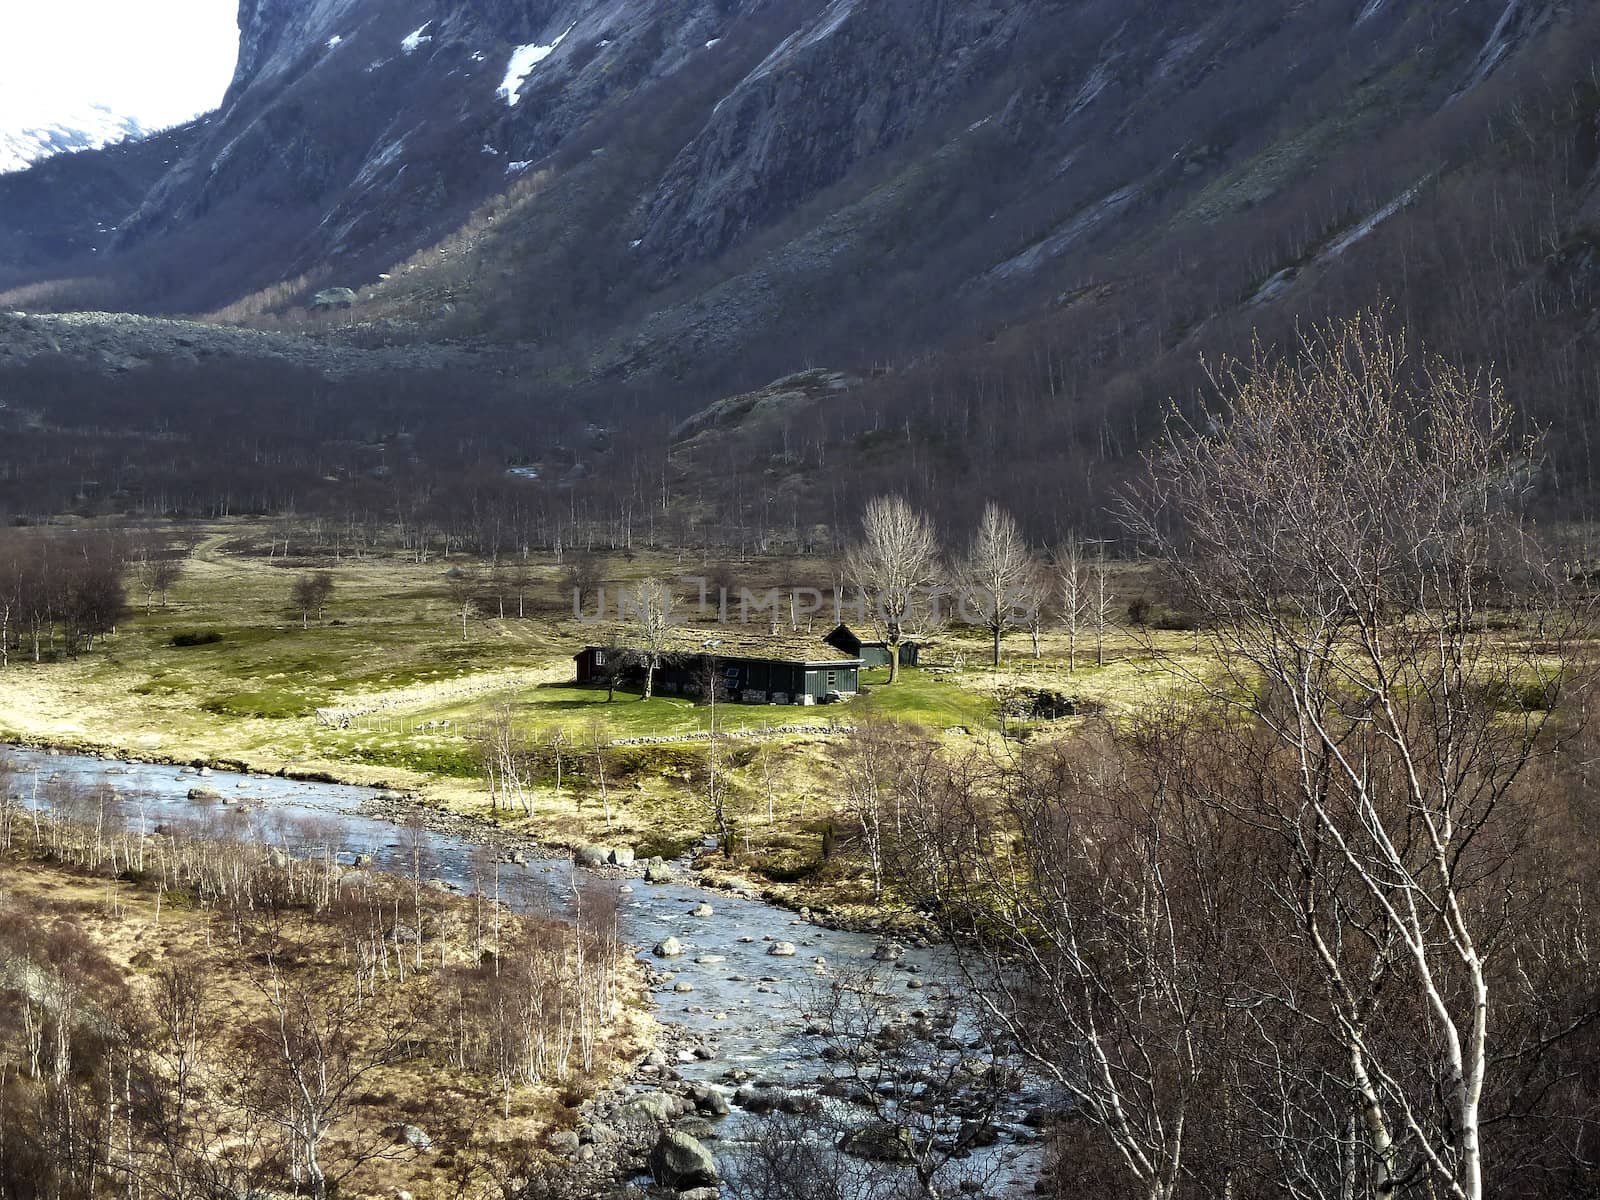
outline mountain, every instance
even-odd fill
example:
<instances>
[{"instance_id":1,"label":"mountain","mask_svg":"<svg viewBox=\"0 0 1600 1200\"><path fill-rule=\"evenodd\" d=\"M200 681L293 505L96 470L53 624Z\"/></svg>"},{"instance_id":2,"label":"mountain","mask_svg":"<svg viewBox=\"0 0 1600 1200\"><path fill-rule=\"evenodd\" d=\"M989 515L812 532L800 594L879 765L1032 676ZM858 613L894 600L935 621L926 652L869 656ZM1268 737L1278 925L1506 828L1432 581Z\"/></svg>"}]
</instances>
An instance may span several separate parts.
<instances>
[{"instance_id":1,"label":"mountain","mask_svg":"<svg viewBox=\"0 0 1600 1200\"><path fill-rule=\"evenodd\" d=\"M88 149L97 149L126 139L143 137L147 132L137 120L117 114L106 106L92 105L77 113L64 116L43 125L0 126L0 175L22 170L53 155Z\"/></svg>"},{"instance_id":2,"label":"mountain","mask_svg":"<svg viewBox=\"0 0 1600 1200\"><path fill-rule=\"evenodd\" d=\"M496 344L515 358L518 385L495 401L579 414L634 437L639 461L671 457L671 425L711 402L820 365L861 380L847 399L788 406L789 418L740 432L737 470L716 473L716 449L696 439L697 489L745 489L730 511L777 493L824 521L857 490L895 485L955 509L974 491L1014 491L1017 507L1068 510L1101 496L1171 403L1204 390L1200 359L1292 337L1296 324L1382 300L1433 347L1504 375L1533 420L1586 423L1600 240L1600 13L1574 0L1302 0L1294 5L1133 0L243 0L238 73L217 113L144 142L54 159L0 179L0 308L121 310L258 325L287 336L376 347L425 342ZM476 456L581 456L567 418L544 444L484 442ZM1557 440L1564 489L1599 477L1576 436ZM312 297L334 286L353 289L353 308L316 311Z\"/></svg>"}]
</instances>

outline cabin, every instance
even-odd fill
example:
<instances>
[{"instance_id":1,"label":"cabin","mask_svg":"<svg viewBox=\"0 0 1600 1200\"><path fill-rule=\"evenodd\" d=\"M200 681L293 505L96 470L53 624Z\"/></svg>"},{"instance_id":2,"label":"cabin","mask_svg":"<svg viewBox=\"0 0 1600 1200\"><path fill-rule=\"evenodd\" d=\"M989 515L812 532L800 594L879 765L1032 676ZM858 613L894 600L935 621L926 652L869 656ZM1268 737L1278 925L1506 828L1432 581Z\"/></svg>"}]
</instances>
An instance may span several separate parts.
<instances>
[{"instance_id":1,"label":"cabin","mask_svg":"<svg viewBox=\"0 0 1600 1200\"><path fill-rule=\"evenodd\" d=\"M863 640L847 625L841 624L824 638L824 642L847 655L861 659L865 668L886 668L892 663L888 642L881 640ZM919 642L907 640L901 642L899 648L900 667L914 667L918 665L920 650Z\"/></svg>"},{"instance_id":2,"label":"cabin","mask_svg":"<svg viewBox=\"0 0 1600 1200\"><path fill-rule=\"evenodd\" d=\"M657 694L701 697L706 693L708 680L716 679L718 697L728 702L749 704L814 705L846 700L859 693L861 658L842 656L826 644L788 646L774 640L771 644L720 645L711 648L700 644L667 649L655 673L654 690ZM619 687L642 690L645 670L642 652L622 646L588 645L575 656L577 681L580 685L606 683L614 678Z\"/></svg>"}]
</instances>

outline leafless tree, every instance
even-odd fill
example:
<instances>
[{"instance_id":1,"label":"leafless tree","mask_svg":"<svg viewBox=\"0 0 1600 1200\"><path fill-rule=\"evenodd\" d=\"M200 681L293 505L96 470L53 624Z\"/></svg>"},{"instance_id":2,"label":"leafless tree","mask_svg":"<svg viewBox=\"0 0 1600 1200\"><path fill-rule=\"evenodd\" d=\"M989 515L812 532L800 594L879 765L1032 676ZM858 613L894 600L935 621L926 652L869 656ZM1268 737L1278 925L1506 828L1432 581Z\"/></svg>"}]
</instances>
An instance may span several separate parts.
<instances>
[{"instance_id":1,"label":"leafless tree","mask_svg":"<svg viewBox=\"0 0 1600 1200\"><path fill-rule=\"evenodd\" d=\"M1305 994L1275 997L1305 1016L1297 1036L1328 1039L1342 1062L1360 1137L1365 1160L1379 1195L1424 1178L1434 1193L1475 1200L1486 1195L1485 1093L1524 1070L1539 1047L1516 1044L1509 1015L1559 997L1539 997L1528 973L1511 965L1533 950L1516 937L1523 897L1515 865L1533 817L1524 777L1564 724L1582 720L1581 666L1589 600L1566 586L1515 511L1538 474L1538 445L1515 436L1516 420L1497 384L1436 361L1412 362L1377 313L1309 333L1292 361L1264 353L1216 372L1226 408L1194 421L1175 419L1128 514L1131 529L1160 556L1191 608L1203 615L1218 671L1191 681L1229 714L1218 730L1266 730L1285 764L1277 785L1221 801L1241 821L1277 831L1292 857L1276 901L1290 912L1316 973L1315 1013ZM1513 633L1485 632L1509 620Z\"/></svg>"},{"instance_id":2,"label":"leafless tree","mask_svg":"<svg viewBox=\"0 0 1600 1200\"><path fill-rule=\"evenodd\" d=\"M1095 634L1096 666L1103 667L1105 663L1105 643L1107 633L1112 623L1112 614L1116 598L1110 587L1110 573L1105 551L1105 543L1100 542L1089 570L1090 589L1088 598L1089 614Z\"/></svg>"},{"instance_id":3,"label":"leafless tree","mask_svg":"<svg viewBox=\"0 0 1600 1200\"><path fill-rule=\"evenodd\" d=\"M302 616L302 627L307 629L313 612L321 620L323 611L335 588L334 576L328 571L305 572L297 577L292 588L293 603Z\"/></svg>"},{"instance_id":4,"label":"leafless tree","mask_svg":"<svg viewBox=\"0 0 1600 1200\"><path fill-rule=\"evenodd\" d=\"M1092 591L1087 557L1083 541L1077 534L1069 534L1057 551L1054 558L1062 618L1068 637L1068 672L1075 672L1080 631L1092 610Z\"/></svg>"},{"instance_id":5,"label":"leafless tree","mask_svg":"<svg viewBox=\"0 0 1600 1200\"><path fill-rule=\"evenodd\" d=\"M469 620L478 613L477 579L474 573L461 568L454 568L445 576L452 618L460 620L462 640L469 640Z\"/></svg>"},{"instance_id":6,"label":"leafless tree","mask_svg":"<svg viewBox=\"0 0 1600 1200\"><path fill-rule=\"evenodd\" d=\"M563 579L573 612L581 612L587 609L604 579L605 562L595 554L579 551L571 555L566 567Z\"/></svg>"},{"instance_id":7,"label":"leafless tree","mask_svg":"<svg viewBox=\"0 0 1600 1200\"><path fill-rule=\"evenodd\" d=\"M881 899L884 879L886 839L893 835L891 810L895 771L907 734L899 725L879 722L866 722L851 735L837 761L836 770L839 781L841 806L859 831L862 851L871 871L875 899Z\"/></svg>"},{"instance_id":8,"label":"leafless tree","mask_svg":"<svg viewBox=\"0 0 1600 1200\"><path fill-rule=\"evenodd\" d=\"M283 970L270 952L263 966L251 976L251 982L264 1003L267 1015L242 1031L241 1040L250 1067L240 1080L243 1106L279 1127L290 1143L292 1174L319 1200L336 1192L339 1182L367 1161L401 1153L379 1129L349 1127L346 1120L362 1099L362 1085L376 1071L401 1059L407 1051L412 1026L403 1013L359 1001L341 989L320 988ZM347 1130L337 1143L335 1156L328 1155L337 1129Z\"/></svg>"},{"instance_id":9,"label":"leafless tree","mask_svg":"<svg viewBox=\"0 0 1600 1200\"><path fill-rule=\"evenodd\" d=\"M628 589L627 598L621 606L634 637L639 641L644 670L644 700L652 697L655 677L661 666L677 622L670 590L663 581L655 577L647 577Z\"/></svg>"},{"instance_id":10,"label":"leafless tree","mask_svg":"<svg viewBox=\"0 0 1600 1200\"><path fill-rule=\"evenodd\" d=\"M935 592L941 578L940 548L931 521L900 496L892 495L870 500L863 514L861 538L848 548L845 573L867 607L869 621L888 644L891 684L899 679L901 643L937 620L938 598Z\"/></svg>"},{"instance_id":11,"label":"leafless tree","mask_svg":"<svg viewBox=\"0 0 1600 1200\"><path fill-rule=\"evenodd\" d=\"M485 718L478 739L479 762L489 788L492 809L515 806L526 813L531 811L531 802L528 790L528 743L515 709L509 704L499 704Z\"/></svg>"},{"instance_id":12,"label":"leafless tree","mask_svg":"<svg viewBox=\"0 0 1600 1200\"><path fill-rule=\"evenodd\" d=\"M708 643L700 682L701 696L707 710L707 743L705 809L717 831L718 843L723 855L731 858L735 847L735 831L731 808L732 797L729 783L724 777L721 759L721 744L722 734L718 721L720 705L726 697L726 684L719 667L713 643Z\"/></svg>"},{"instance_id":13,"label":"leafless tree","mask_svg":"<svg viewBox=\"0 0 1600 1200\"><path fill-rule=\"evenodd\" d=\"M602 716L592 715L584 727L588 752L593 770L595 784L600 794L607 828L612 825L613 817L606 767L606 753L611 743L611 730Z\"/></svg>"},{"instance_id":14,"label":"leafless tree","mask_svg":"<svg viewBox=\"0 0 1600 1200\"><path fill-rule=\"evenodd\" d=\"M964 584L963 601L992 634L992 665L1000 666L1002 636L1007 627L1026 621L1029 587L1034 571L1034 563L1026 542L1014 519L997 505L992 502L986 506L961 571Z\"/></svg>"},{"instance_id":15,"label":"leafless tree","mask_svg":"<svg viewBox=\"0 0 1600 1200\"><path fill-rule=\"evenodd\" d=\"M1254 878L1223 869L1222 831L1184 787L1191 774L1170 757L1122 755L1093 736L1004 764L980 786L954 776L921 806L895 857L895 878L918 902L937 907L970 985L968 995L1095 1132L1099 1186L1159 1200L1179 1196L1197 1170L1191 1156L1218 1148L1201 1134L1204 1123L1235 1104L1218 1069L1227 1049L1229 978L1239 906L1229 898L1235 883Z\"/></svg>"}]
</instances>

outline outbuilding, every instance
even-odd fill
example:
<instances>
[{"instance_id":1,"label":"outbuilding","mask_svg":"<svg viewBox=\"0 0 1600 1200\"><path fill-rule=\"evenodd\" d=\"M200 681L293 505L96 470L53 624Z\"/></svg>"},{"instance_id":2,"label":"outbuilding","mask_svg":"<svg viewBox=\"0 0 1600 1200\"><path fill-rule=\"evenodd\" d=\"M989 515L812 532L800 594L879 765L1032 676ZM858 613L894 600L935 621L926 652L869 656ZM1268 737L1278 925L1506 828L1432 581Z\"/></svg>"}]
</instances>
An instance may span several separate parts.
<instances>
[{"instance_id":1,"label":"outbuilding","mask_svg":"<svg viewBox=\"0 0 1600 1200\"><path fill-rule=\"evenodd\" d=\"M865 669L886 668L891 664L891 653L887 642L882 640L864 640L847 625L841 623L824 638L824 642L849 656L861 659ZM920 646L916 641L906 640L899 644L899 659L901 667L914 667L918 665Z\"/></svg>"}]
</instances>

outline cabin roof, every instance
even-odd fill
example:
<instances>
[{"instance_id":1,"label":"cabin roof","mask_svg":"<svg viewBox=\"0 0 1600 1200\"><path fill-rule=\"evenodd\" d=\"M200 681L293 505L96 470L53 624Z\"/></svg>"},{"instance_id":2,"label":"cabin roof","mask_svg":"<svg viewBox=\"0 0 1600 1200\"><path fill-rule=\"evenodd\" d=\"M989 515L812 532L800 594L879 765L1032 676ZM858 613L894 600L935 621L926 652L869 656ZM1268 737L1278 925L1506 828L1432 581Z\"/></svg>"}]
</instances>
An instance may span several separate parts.
<instances>
[{"instance_id":1,"label":"cabin roof","mask_svg":"<svg viewBox=\"0 0 1600 1200\"><path fill-rule=\"evenodd\" d=\"M714 655L721 659L779 663L812 667L861 667L860 657L841 657L840 648L814 635L784 632L772 635L739 628L686 627L670 633L664 652L668 655ZM642 651L642 644L637 635L623 627L597 626L594 633L601 635L585 648Z\"/></svg>"}]
</instances>

